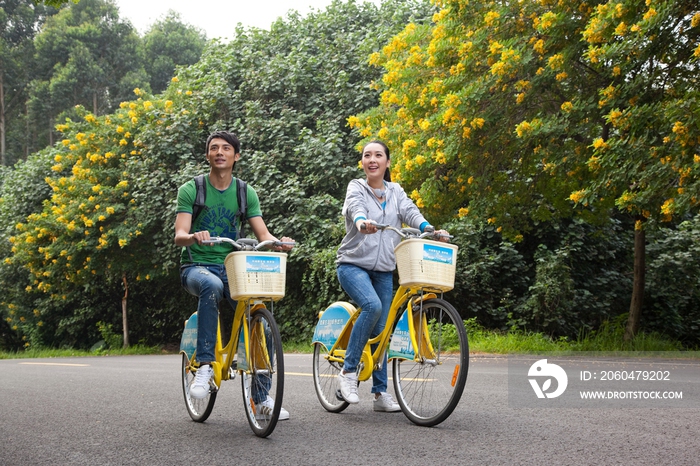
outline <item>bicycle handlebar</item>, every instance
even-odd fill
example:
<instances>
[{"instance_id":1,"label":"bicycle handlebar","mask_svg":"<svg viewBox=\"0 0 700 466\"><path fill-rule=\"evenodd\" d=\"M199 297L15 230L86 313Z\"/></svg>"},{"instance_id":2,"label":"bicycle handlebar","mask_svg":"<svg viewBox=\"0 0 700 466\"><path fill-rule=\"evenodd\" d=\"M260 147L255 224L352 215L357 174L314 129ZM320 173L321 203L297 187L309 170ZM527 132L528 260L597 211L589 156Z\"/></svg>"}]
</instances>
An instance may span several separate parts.
<instances>
[{"instance_id":1,"label":"bicycle handlebar","mask_svg":"<svg viewBox=\"0 0 700 466\"><path fill-rule=\"evenodd\" d=\"M451 235L447 235L437 234L433 227L429 232L427 227L422 234L419 229L411 228L406 228L398 229L388 224L380 224L376 222L372 221L368 221L367 223L370 223L377 227L377 229L382 230L390 230L395 232L405 239L408 238L419 238L432 237L436 238L445 237L449 239L455 238ZM361 229L366 229L366 223L363 223Z\"/></svg>"},{"instance_id":2,"label":"bicycle handlebar","mask_svg":"<svg viewBox=\"0 0 700 466\"><path fill-rule=\"evenodd\" d=\"M238 242L226 237L216 237L210 237L210 240L203 240L201 244L217 244L228 243L238 250L255 250L255 251L266 248L277 246L296 245L296 242L286 242L271 240L267 240L260 242L254 239L244 238L239 239Z\"/></svg>"}]
</instances>

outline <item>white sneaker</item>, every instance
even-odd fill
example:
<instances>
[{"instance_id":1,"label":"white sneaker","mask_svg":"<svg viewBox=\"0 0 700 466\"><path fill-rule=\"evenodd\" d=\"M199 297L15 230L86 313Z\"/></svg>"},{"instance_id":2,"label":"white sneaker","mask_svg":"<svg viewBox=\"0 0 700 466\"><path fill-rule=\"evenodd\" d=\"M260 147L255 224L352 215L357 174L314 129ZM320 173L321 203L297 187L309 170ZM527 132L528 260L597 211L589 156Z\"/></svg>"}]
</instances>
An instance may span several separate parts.
<instances>
[{"instance_id":1,"label":"white sneaker","mask_svg":"<svg viewBox=\"0 0 700 466\"><path fill-rule=\"evenodd\" d=\"M262 402L257 405L256 416L255 416L257 420L264 420L268 416L272 414L274 407L275 402L273 398L268 395L266 399ZM290 416L288 411L281 406L278 420L288 420Z\"/></svg>"},{"instance_id":2,"label":"white sneaker","mask_svg":"<svg viewBox=\"0 0 700 466\"><path fill-rule=\"evenodd\" d=\"M340 390L343 397L347 402L351 404L355 404L359 403L359 397L357 391L357 375L355 372L351 373L345 373L341 370L337 377L339 385Z\"/></svg>"},{"instance_id":3,"label":"white sneaker","mask_svg":"<svg viewBox=\"0 0 700 466\"><path fill-rule=\"evenodd\" d=\"M373 407L374 411L387 412L396 412L401 411L401 407L393 398L389 393L381 392L379 397L375 398L373 403Z\"/></svg>"},{"instance_id":4,"label":"white sneaker","mask_svg":"<svg viewBox=\"0 0 700 466\"><path fill-rule=\"evenodd\" d=\"M205 398L209 392L210 388L209 382L214 373L211 365L203 365L197 370L194 382L190 388L190 395L192 398L201 399Z\"/></svg>"}]
</instances>

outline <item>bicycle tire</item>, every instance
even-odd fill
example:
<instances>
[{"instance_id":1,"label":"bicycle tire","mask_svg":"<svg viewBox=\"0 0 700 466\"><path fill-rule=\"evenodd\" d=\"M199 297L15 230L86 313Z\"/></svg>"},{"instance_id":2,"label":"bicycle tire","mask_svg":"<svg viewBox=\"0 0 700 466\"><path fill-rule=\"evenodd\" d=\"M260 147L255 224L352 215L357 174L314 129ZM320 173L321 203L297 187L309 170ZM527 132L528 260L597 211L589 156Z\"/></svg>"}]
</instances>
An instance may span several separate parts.
<instances>
[{"instance_id":1,"label":"bicycle tire","mask_svg":"<svg viewBox=\"0 0 700 466\"><path fill-rule=\"evenodd\" d=\"M191 397L189 392L191 384L193 383L196 373L190 365L190 361L185 353L182 353L182 367L181 369L183 393L187 410L193 421L200 422L204 422L210 415L214 406L218 392L211 389L205 398L200 399Z\"/></svg>"},{"instance_id":2,"label":"bicycle tire","mask_svg":"<svg viewBox=\"0 0 700 466\"><path fill-rule=\"evenodd\" d=\"M337 394L339 390L337 380L337 376L342 368L342 364L330 361L327 357L328 353L324 345L320 343L314 344L313 361L313 375L314 387L318 398L321 404L328 412L339 413L346 409L350 404Z\"/></svg>"},{"instance_id":3,"label":"bicycle tire","mask_svg":"<svg viewBox=\"0 0 700 466\"><path fill-rule=\"evenodd\" d=\"M422 348L417 351L422 357L420 361L399 358L393 360L393 382L398 402L407 418L417 425L430 427L439 424L449 417L456 407L462 395L467 380L469 357L468 339L463 321L453 306L443 299L435 298L424 301L421 306L413 309L414 323L422 311L424 324L418 325L416 329L417 339ZM423 331L424 327L429 329L428 335Z\"/></svg>"},{"instance_id":4,"label":"bicycle tire","mask_svg":"<svg viewBox=\"0 0 700 466\"><path fill-rule=\"evenodd\" d=\"M256 436L265 438L270 435L275 428L278 421L283 400L284 378L284 366L282 345L278 327L271 312L265 308L259 308L251 313L249 328L249 339L250 347L248 352L250 368L241 371L242 390L246 416L250 426ZM270 397L275 401L272 409L262 405L264 398Z\"/></svg>"}]
</instances>

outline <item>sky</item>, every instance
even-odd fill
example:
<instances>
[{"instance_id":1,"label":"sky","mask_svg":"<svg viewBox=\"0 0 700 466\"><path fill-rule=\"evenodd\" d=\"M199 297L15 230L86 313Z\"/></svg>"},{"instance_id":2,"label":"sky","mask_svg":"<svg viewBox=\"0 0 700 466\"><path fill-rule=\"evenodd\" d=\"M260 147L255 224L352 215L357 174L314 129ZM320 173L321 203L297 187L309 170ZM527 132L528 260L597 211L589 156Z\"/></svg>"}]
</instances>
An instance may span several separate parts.
<instances>
[{"instance_id":1,"label":"sky","mask_svg":"<svg viewBox=\"0 0 700 466\"><path fill-rule=\"evenodd\" d=\"M115 0L120 12L120 18L128 18L141 35L156 21L163 18L170 9L180 13L182 22L195 26L205 31L208 39L221 38L225 41L232 39L235 26L239 22L246 26L268 29L273 22L280 17L284 18L289 10L297 10L303 17L313 10L324 10L333 0ZM380 0L371 0L374 4L379 4Z\"/></svg>"}]
</instances>

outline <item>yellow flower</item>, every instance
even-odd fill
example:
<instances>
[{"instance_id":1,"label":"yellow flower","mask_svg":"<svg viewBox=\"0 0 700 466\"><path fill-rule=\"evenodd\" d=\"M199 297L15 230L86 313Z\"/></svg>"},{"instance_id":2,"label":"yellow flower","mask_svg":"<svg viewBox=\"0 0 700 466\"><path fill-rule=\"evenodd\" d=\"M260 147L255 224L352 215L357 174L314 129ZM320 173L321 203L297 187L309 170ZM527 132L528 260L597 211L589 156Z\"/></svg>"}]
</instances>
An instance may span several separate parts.
<instances>
[{"instance_id":1,"label":"yellow flower","mask_svg":"<svg viewBox=\"0 0 700 466\"><path fill-rule=\"evenodd\" d=\"M487 223L490 224L495 224L496 220L496 217L491 217L487 219Z\"/></svg>"},{"instance_id":2,"label":"yellow flower","mask_svg":"<svg viewBox=\"0 0 700 466\"><path fill-rule=\"evenodd\" d=\"M667 199L661 207L661 213L667 215L672 214L674 210L674 199Z\"/></svg>"},{"instance_id":3,"label":"yellow flower","mask_svg":"<svg viewBox=\"0 0 700 466\"><path fill-rule=\"evenodd\" d=\"M603 139L599 137L594 140L592 146L597 150L601 150L605 149L609 146L608 145Z\"/></svg>"},{"instance_id":4,"label":"yellow flower","mask_svg":"<svg viewBox=\"0 0 700 466\"><path fill-rule=\"evenodd\" d=\"M492 26L495 21L500 17L499 13L494 11L490 11L485 15L484 19L484 23L488 26Z\"/></svg>"},{"instance_id":5,"label":"yellow flower","mask_svg":"<svg viewBox=\"0 0 700 466\"><path fill-rule=\"evenodd\" d=\"M573 109L573 104L569 101L568 101L561 104L561 110L567 113L571 112Z\"/></svg>"},{"instance_id":6,"label":"yellow flower","mask_svg":"<svg viewBox=\"0 0 700 466\"><path fill-rule=\"evenodd\" d=\"M584 190L580 190L578 191L572 192L568 199L572 200L575 203L579 203L585 196L585 192Z\"/></svg>"},{"instance_id":7,"label":"yellow flower","mask_svg":"<svg viewBox=\"0 0 700 466\"><path fill-rule=\"evenodd\" d=\"M177 76L175 76L170 80L173 82L178 82L179 80Z\"/></svg>"},{"instance_id":8,"label":"yellow flower","mask_svg":"<svg viewBox=\"0 0 700 466\"><path fill-rule=\"evenodd\" d=\"M658 14L654 8L649 8L649 10L644 14L643 19L646 21L652 18Z\"/></svg>"}]
</instances>

